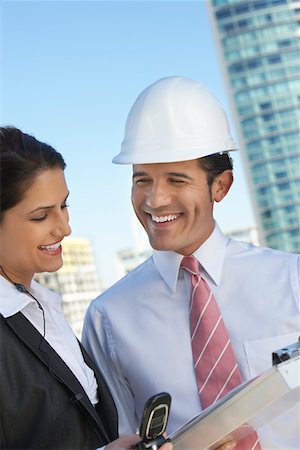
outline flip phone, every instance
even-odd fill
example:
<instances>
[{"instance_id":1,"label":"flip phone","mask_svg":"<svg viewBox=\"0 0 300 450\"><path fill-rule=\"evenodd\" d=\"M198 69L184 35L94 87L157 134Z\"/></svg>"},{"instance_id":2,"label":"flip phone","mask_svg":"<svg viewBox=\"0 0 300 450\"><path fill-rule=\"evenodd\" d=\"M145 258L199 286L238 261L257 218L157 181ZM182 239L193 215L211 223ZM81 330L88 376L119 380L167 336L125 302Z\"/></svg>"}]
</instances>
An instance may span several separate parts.
<instances>
[{"instance_id":1,"label":"flip phone","mask_svg":"<svg viewBox=\"0 0 300 450\"><path fill-rule=\"evenodd\" d=\"M167 425L171 402L171 395L165 392L163 392L150 397L145 405L140 426L140 435L142 439L137 445L137 449L148 449L155 450L161 446L164 442L169 441L163 435Z\"/></svg>"}]
</instances>

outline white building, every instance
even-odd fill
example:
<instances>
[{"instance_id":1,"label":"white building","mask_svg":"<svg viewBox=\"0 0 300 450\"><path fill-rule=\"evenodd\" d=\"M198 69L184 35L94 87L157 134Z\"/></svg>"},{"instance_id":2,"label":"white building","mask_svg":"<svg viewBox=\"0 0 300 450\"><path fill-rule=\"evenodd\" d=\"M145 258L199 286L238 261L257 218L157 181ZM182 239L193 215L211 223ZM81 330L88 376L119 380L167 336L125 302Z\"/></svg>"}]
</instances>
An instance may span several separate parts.
<instances>
[{"instance_id":1,"label":"white building","mask_svg":"<svg viewBox=\"0 0 300 450\"><path fill-rule=\"evenodd\" d=\"M119 274L120 278L124 276L152 255L152 249L148 241L147 235L137 220L134 215L132 222L132 226L134 241L134 247L121 250L117 253L118 258ZM255 245L259 245L258 231L256 225L251 226L238 229L232 229L224 234L237 240L253 243Z\"/></svg>"},{"instance_id":2,"label":"white building","mask_svg":"<svg viewBox=\"0 0 300 450\"><path fill-rule=\"evenodd\" d=\"M251 243L257 246L260 245L257 226L253 225L252 226L236 229L231 230L226 232L225 235L229 237L233 238L237 240Z\"/></svg>"}]
</instances>

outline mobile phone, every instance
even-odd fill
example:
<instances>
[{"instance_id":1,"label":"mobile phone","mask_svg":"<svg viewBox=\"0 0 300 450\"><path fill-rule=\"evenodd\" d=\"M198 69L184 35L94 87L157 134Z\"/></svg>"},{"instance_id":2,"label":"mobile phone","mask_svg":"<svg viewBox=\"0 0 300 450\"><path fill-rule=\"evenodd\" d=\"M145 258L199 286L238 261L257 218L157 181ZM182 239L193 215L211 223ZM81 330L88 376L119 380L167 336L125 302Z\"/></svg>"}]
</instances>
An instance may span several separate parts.
<instances>
[{"instance_id":1,"label":"mobile phone","mask_svg":"<svg viewBox=\"0 0 300 450\"><path fill-rule=\"evenodd\" d=\"M144 409L141 421L140 430L140 434L142 441L138 443L137 448L140 449L156 449L168 440L164 438L163 434L166 428L168 420L171 402L171 397L169 393L165 392L161 392L149 398L146 403Z\"/></svg>"}]
</instances>

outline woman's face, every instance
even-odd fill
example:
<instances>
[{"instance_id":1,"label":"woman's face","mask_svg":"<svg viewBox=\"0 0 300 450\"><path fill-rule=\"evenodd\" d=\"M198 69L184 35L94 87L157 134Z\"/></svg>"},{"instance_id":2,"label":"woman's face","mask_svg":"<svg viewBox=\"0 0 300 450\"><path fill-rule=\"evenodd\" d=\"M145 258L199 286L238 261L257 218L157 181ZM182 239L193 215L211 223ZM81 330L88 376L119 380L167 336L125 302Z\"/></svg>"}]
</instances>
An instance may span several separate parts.
<instances>
[{"instance_id":1,"label":"woman's face","mask_svg":"<svg viewBox=\"0 0 300 450\"><path fill-rule=\"evenodd\" d=\"M19 203L5 212L3 220L0 224L0 264L11 279L28 287L34 274L38 272L53 272L59 269L63 263L61 252L61 241L65 236L70 235L69 216L66 201L69 193L66 183L63 170L59 168L45 170L38 175Z\"/></svg>"}]
</instances>

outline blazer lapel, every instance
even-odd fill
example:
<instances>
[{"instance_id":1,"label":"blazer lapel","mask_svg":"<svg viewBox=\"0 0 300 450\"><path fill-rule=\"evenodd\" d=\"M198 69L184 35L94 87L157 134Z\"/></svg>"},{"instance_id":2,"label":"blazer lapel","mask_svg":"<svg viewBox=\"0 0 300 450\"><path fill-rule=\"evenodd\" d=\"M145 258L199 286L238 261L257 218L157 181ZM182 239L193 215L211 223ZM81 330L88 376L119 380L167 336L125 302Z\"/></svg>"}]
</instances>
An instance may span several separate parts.
<instances>
[{"instance_id":1,"label":"blazer lapel","mask_svg":"<svg viewBox=\"0 0 300 450\"><path fill-rule=\"evenodd\" d=\"M81 385L73 373L61 358L30 322L21 312L19 312L13 316L6 318L5 321L15 333L37 356L48 368L50 373L70 390L71 394L70 399L75 403L79 403L89 414L93 418L96 425L95 429L101 437L103 439L108 440L107 434L100 418Z\"/></svg>"}]
</instances>

